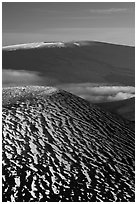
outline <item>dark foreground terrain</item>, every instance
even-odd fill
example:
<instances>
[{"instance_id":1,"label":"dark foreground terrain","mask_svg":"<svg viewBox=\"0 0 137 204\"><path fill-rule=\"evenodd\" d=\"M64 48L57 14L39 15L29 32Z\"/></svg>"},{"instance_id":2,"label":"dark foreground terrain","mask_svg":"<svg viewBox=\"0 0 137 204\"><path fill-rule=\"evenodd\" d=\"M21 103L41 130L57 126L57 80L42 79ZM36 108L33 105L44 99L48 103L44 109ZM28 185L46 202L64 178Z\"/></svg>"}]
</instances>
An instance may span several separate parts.
<instances>
[{"instance_id":1,"label":"dark foreground terrain","mask_svg":"<svg viewBox=\"0 0 137 204\"><path fill-rule=\"evenodd\" d=\"M134 149L135 151L134 133L126 123L121 119L109 113L104 111L98 107L78 97L64 91L61 91L55 88L43 87L21 87L19 88L7 88L3 89L3 145L3 201L38 201L102 201L134 201L135 197L134 184L135 184L134 175Z\"/></svg>"},{"instance_id":2,"label":"dark foreground terrain","mask_svg":"<svg viewBox=\"0 0 137 204\"><path fill-rule=\"evenodd\" d=\"M115 114L123 118L124 119L126 119L126 123L133 127L134 130L135 128L135 99L134 97L126 100L110 102L98 103L97 105L105 110Z\"/></svg>"},{"instance_id":3,"label":"dark foreground terrain","mask_svg":"<svg viewBox=\"0 0 137 204\"><path fill-rule=\"evenodd\" d=\"M122 116L122 117L127 119L127 120L135 122L135 99L134 97L126 100L118 101L111 102L99 103L97 104L104 109Z\"/></svg>"}]
</instances>

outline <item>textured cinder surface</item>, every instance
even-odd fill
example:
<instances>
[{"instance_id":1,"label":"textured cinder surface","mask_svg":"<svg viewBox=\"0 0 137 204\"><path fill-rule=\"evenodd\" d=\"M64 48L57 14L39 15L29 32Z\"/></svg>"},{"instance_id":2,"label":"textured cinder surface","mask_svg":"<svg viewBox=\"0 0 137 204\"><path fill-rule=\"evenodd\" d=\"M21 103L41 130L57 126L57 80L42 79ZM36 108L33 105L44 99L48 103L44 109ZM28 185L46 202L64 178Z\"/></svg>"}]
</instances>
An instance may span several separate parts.
<instances>
[{"instance_id":1,"label":"textured cinder surface","mask_svg":"<svg viewBox=\"0 0 137 204\"><path fill-rule=\"evenodd\" d=\"M95 106L92 105L84 100L66 92L57 90L56 88L32 87L25 87L21 88L11 88L3 89L3 138L2 142L3 146L3 201L95 201L134 201L135 197L134 192L134 132L130 130L123 120L119 119Z\"/></svg>"}]
</instances>

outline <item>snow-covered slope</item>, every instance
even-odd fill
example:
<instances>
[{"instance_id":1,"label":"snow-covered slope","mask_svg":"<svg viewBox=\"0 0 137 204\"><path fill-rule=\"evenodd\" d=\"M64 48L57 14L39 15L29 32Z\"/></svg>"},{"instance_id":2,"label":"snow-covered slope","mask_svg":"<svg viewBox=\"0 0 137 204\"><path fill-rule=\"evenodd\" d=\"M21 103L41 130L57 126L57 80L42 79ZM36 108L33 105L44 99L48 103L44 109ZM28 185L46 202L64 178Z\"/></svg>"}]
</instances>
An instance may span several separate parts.
<instances>
[{"instance_id":1,"label":"snow-covered slope","mask_svg":"<svg viewBox=\"0 0 137 204\"><path fill-rule=\"evenodd\" d=\"M96 43L96 45L99 43L92 41L75 41L65 42L61 41L63 42L37 42L31 43L19 44L13 45L3 46L2 49L4 51L10 51L26 49L42 48L56 48L71 47L75 47L86 46L95 45Z\"/></svg>"},{"instance_id":2,"label":"snow-covered slope","mask_svg":"<svg viewBox=\"0 0 137 204\"><path fill-rule=\"evenodd\" d=\"M10 51L22 49L26 49L39 48L45 47L49 48L56 47L62 48L60 47L65 47L65 44L62 42L36 42L32 43L22 44L13 45L5 46L1 49L5 50Z\"/></svg>"},{"instance_id":3,"label":"snow-covered slope","mask_svg":"<svg viewBox=\"0 0 137 204\"><path fill-rule=\"evenodd\" d=\"M3 201L11 201L28 202L33 201L37 202L42 201L92 201L134 201L135 197L134 190L134 132L127 126L123 120L119 119L82 99L64 91L48 87L21 87L19 88L7 88L3 89L3 145Z\"/></svg>"}]
</instances>

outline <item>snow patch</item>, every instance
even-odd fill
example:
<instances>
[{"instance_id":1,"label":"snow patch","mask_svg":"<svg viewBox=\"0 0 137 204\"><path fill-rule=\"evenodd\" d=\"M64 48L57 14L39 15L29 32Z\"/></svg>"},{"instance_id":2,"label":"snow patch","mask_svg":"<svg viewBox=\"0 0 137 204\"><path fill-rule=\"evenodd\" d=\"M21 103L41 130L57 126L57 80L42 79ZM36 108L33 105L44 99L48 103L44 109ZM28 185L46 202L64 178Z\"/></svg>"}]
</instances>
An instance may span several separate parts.
<instances>
[{"instance_id":1,"label":"snow patch","mask_svg":"<svg viewBox=\"0 0 137 204\"><path fill-rule=\"evenodd\" d=\"M50 48L55 47L62 48L60 47L65 47L65 43L61 42L46 42L48 43L44 42L36 42L32 43L21 44L13 45L5 46L1 49L3 50L12 51L20 49L30 49L43 47Z\"/></svg>"},{"instance_id":2,"label":"snow patch","mask_svg":"<svg viewBox=\"0 0 137 204\"><path fill-rule=\"evenodd\" d=\"M80 44L76 42L72 43L77 46L80 46Z\"/></svg>"}]
</instances>

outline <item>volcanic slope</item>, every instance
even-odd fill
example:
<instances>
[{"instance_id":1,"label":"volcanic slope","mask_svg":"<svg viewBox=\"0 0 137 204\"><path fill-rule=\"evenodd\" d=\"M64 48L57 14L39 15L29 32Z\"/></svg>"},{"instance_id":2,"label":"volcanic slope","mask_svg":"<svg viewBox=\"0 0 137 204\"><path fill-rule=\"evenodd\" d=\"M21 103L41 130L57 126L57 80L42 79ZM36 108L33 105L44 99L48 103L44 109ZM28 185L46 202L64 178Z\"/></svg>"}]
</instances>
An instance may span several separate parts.
<instances>
[{"instance_id":1,"label":"volcanic slope","mask_svg":"<svg viewBox=\"0 0 137 204\"><path fill-rule=\"evenodd\" d=\"M22 45L9 46L2 49L2 65L3 69L11 69L19 71L19 70L39 72L40 76L42 76L54 81L49 85L56 86L57 84L80 83L85 83L89 82L96 83L115 83L134 86L135 84L135 48L133 47L117 45L106 43L91 41L80 41L78 42L61 44L63 43L59 42L56 44L48 43L38 43L26 44L25 47L29 47L29 49L16 49L17 47L21 48Z\"/></svg>"},{"instance_id":2,"label":"volcanic slope","mask_svg":"<svg viewBox=\"0 0 137 204\"><path fill-rule=\"evenodd\" d=\"M20 202L39 201L114 201L135 201L134 186L134 132L130 130L123 120L114 118L112 114L105 112L100 108L78 97L64 91L49 87L18 87L14 88L3 88L3 138L2 142L3 146L3 201L16 201Z\"/></svg>"}]
</instances>

